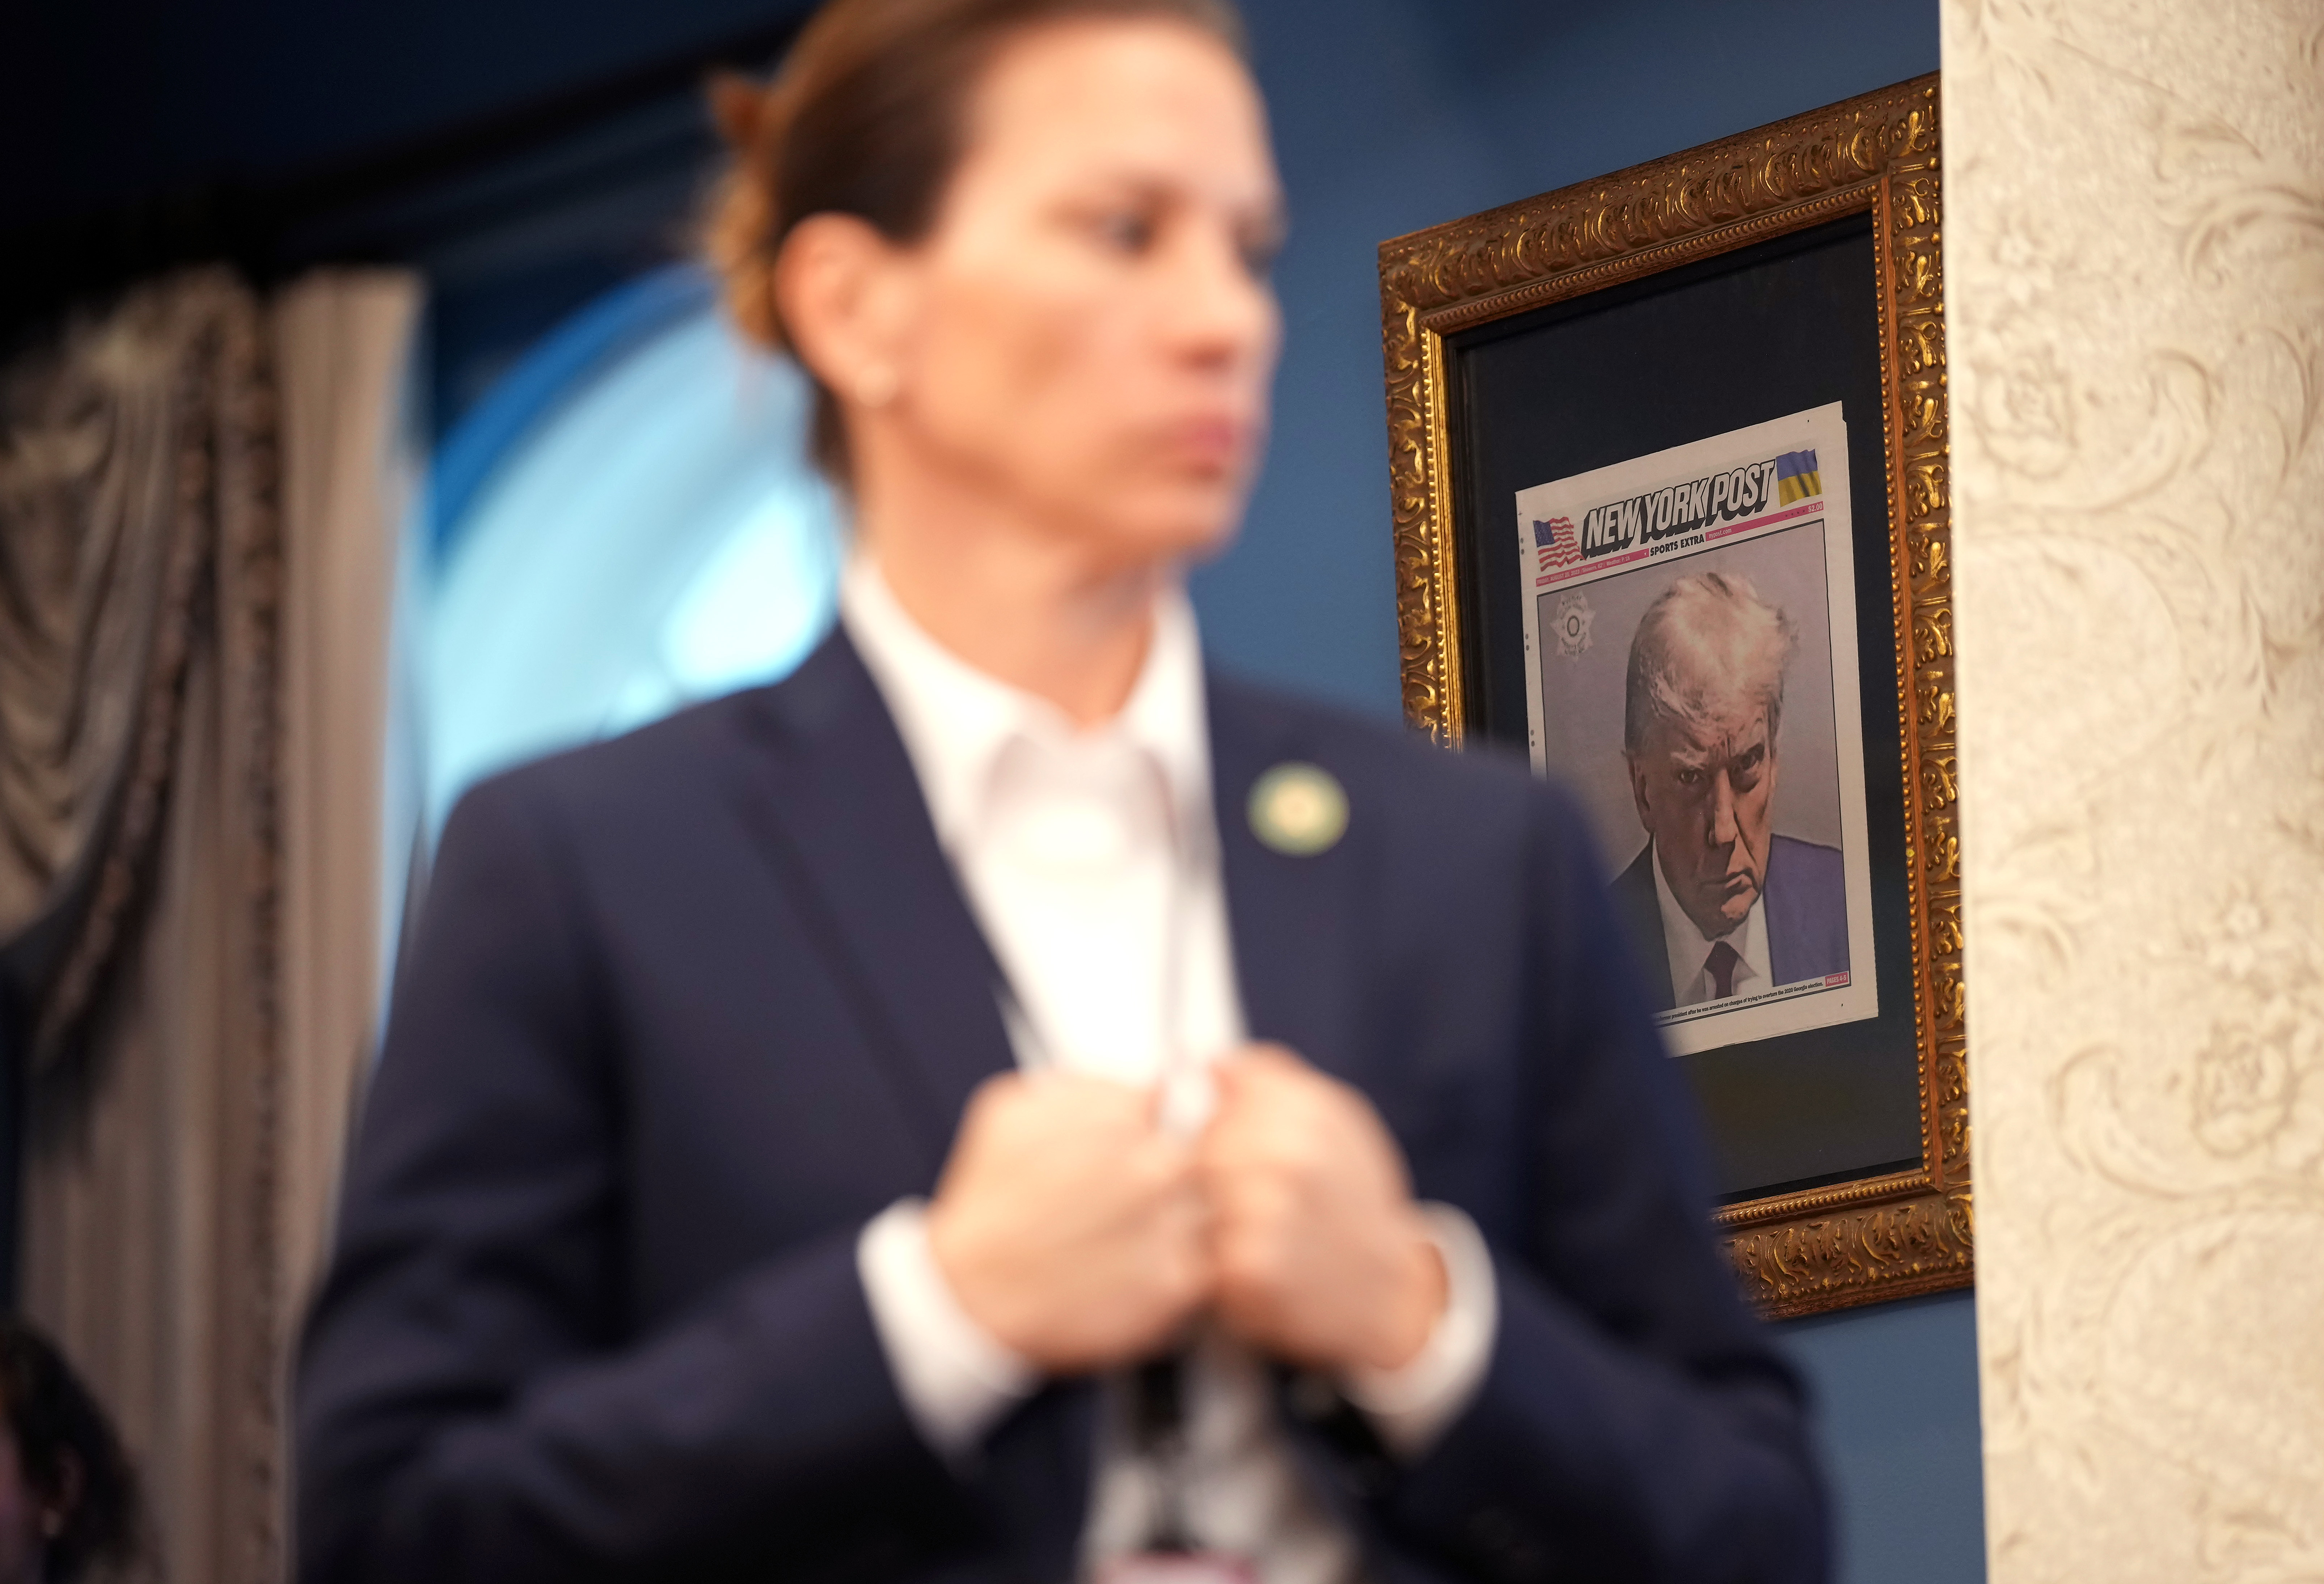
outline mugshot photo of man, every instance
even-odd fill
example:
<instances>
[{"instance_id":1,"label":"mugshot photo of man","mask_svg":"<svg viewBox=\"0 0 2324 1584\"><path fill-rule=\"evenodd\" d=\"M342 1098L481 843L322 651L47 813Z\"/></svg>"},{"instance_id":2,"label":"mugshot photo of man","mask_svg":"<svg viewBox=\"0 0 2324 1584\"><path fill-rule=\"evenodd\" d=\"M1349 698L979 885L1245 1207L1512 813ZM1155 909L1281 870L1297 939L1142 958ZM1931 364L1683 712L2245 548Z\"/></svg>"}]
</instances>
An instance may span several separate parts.
<instances>
[{"instance_id":1,"label":"mugshot photo of man","mask_svg":"<svg viewBox=\"0 0 2324 1584\"><path fill-rule=\"evenodd\" d=\"M1742 576L1711 571L1678 579L1647 607L1631 639L1624 704L1624 756L1636 811L1647 841L1610 888L1638 946L1661 1011L1745 996L1849 970L1849 947L1842 854L1840 849L1774 831L1785 674L1797 641L1793 623Z\"/></svg>"}]
</instances>

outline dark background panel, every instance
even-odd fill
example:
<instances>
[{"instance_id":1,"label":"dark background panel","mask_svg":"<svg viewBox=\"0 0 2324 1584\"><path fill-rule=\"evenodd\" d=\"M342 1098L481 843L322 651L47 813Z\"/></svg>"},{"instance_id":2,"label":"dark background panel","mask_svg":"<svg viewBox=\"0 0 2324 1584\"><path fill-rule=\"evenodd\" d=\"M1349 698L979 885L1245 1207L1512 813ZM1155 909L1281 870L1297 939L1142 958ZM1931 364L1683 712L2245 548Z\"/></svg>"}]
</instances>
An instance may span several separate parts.
<instances>
[{"instance_id":1,"label":"dark background panel","mask_svg":"<svg viewBox=\"0 0 2324 1584\"><path fill-rule=\"evenodd\" d=\"M1876 257L1870 216L1858 215L1462 334L1449 342L1456 458L1456 522L1464 612L1474 613L1469 672L1471 732L1522 751L1527 738L1520 583L1511 502L1517 490L1839 401L1848 432L1879 1018L1682 1057L1713 1138L1719 1191L1729 1202L1918 1165L1921 1138L1897 686L1894 658Z\"/></svg>"}]
</instances>

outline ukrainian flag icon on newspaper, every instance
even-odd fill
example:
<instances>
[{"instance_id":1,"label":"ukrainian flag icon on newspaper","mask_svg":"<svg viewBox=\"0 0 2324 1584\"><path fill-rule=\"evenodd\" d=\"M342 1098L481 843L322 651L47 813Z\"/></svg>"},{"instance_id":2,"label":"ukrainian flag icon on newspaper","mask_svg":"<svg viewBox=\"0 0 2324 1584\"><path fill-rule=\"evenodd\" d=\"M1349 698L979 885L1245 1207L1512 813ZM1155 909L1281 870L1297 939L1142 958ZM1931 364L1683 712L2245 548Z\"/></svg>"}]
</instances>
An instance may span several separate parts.
<instances>
[{"instance_id":1,"label":"ukrainian flag icon on newspaper","mask_svg":"<svg viewBox=\"0 0 2324 1584\"><path fill-rule=\"evenodd\" d=\"M1817 452L1809 450L1781 455L1777 459L1778 502L1783 506L1821 493Z\"/></svg>"}]
</instances>

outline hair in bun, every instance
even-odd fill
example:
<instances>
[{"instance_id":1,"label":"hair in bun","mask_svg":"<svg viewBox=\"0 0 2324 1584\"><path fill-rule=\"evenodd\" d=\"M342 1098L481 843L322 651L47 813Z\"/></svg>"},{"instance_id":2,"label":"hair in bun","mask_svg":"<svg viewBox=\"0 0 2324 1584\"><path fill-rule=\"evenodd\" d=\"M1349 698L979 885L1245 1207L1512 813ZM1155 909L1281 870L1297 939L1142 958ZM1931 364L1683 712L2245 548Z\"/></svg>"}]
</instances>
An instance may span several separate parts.
<instances>
[{"instance_id":1,"label":"hair in bun","mask_svg":"<svg viewBox=\"0 0 2324 1584\"><path fill-rule=\"evenodd\" d=\"M1243 54L1245 33L1231 0L831 0L803 28L771 80L762 85L725 73L709 84L710 110L731 153L713 192L703 236L707 258L721 280L725 309L743 333L770 349L791 351L773 293L774 263L792 228L811 214L839 213L859 216L893 242L908 244L925 235L960 155L965 105L983 69L1011 34L1043 23L1089 19L1169 18L1200 28ZM812 453L818 466L837 483L848 482L847 444L837 401L809 369L815 390Z\"/></svg>"}]
</instances>

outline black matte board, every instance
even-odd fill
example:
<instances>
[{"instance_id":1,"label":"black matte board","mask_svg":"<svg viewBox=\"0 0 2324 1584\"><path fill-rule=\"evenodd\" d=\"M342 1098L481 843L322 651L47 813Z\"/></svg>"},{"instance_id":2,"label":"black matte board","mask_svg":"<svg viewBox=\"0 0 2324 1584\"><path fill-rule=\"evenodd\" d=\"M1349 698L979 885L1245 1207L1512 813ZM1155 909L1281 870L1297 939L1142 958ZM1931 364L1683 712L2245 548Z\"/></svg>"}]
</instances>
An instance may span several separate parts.
<instances>
[{"instance_id":1,"label":"black matte board","mask_svg":"<svg viewBox=\"0 0 2324 1584\"><path fill-rule=\"evenodd\" d=\"M1718 1192L1726 1202L1918 1165L1921 1149L1906 842L1880 365L1877 262L1871 216L1858 215L1446 337L1451 427L1457 444L1454 525L1471 735L1525 751L1527 736L1519 565L1512 497L1522 489L1838 401L1848 426L1862 709L1880 1017L1681 1057L1712 1139Z\"/></svg>"}]
</instances>

